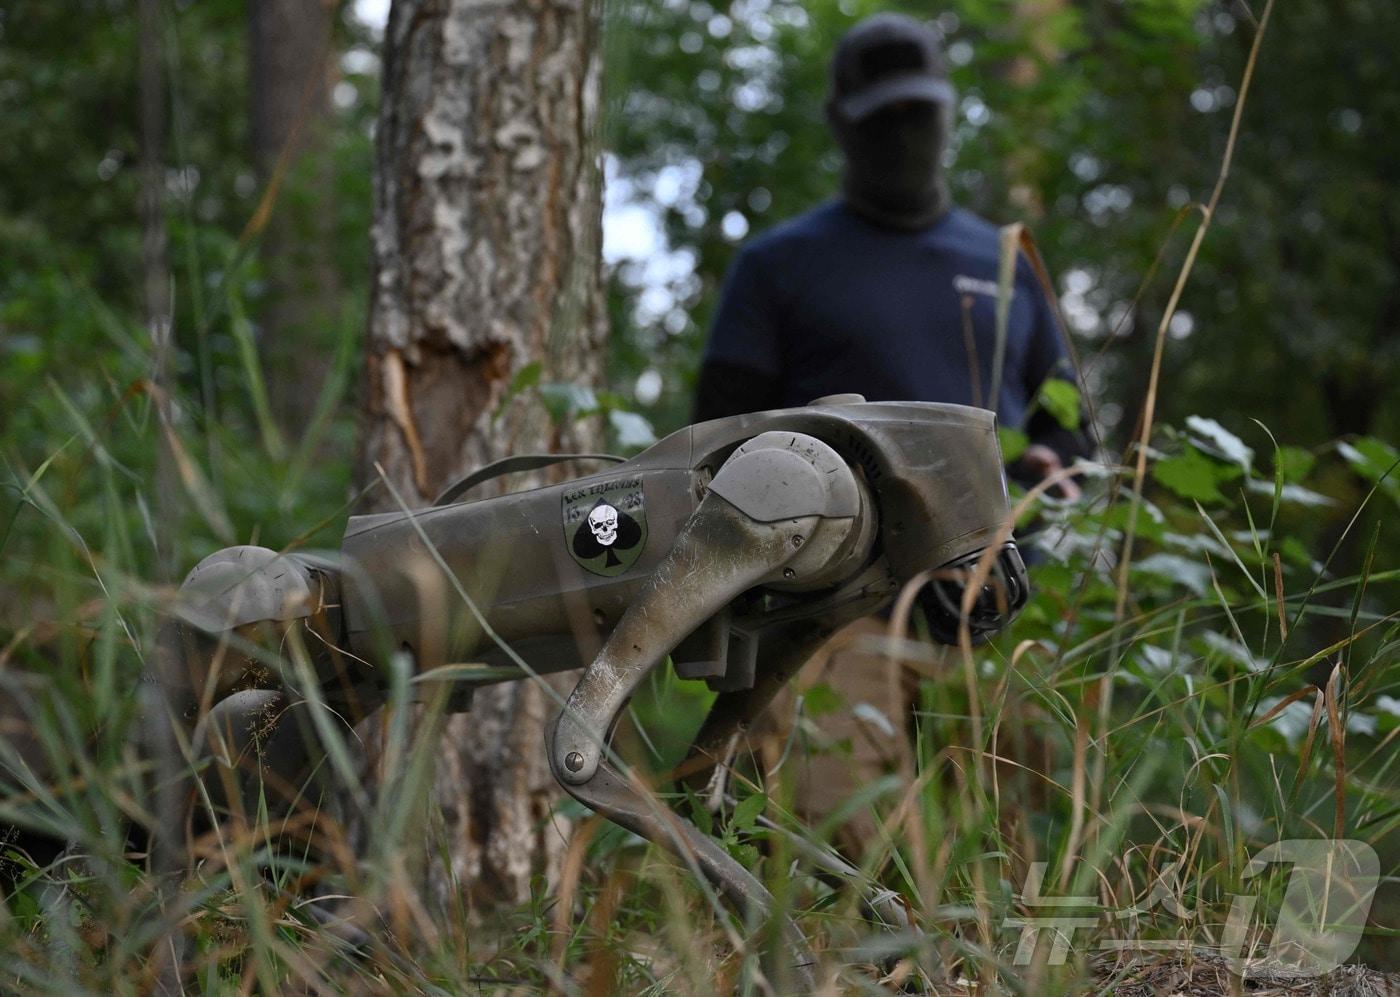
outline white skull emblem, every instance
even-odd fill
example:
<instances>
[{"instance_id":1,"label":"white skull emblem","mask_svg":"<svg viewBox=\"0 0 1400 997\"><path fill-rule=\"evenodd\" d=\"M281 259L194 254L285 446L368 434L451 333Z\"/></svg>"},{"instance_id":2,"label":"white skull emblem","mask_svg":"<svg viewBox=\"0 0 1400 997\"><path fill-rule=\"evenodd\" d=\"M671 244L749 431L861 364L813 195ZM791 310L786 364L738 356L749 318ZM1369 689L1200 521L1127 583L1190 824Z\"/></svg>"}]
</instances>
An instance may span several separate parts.
<instances>
[{"instance_id":1,"label":"white skull emblem","mask_svg":"<svg viewBox=\"0 0 1400 997\"><path fill-rule=\"evenodd\" d=\"M603 546L610 546L617 540L618 510L609 504L601 504L594 508L588 515L588 525L598 543Z\"/></svg>"}]
</instances>

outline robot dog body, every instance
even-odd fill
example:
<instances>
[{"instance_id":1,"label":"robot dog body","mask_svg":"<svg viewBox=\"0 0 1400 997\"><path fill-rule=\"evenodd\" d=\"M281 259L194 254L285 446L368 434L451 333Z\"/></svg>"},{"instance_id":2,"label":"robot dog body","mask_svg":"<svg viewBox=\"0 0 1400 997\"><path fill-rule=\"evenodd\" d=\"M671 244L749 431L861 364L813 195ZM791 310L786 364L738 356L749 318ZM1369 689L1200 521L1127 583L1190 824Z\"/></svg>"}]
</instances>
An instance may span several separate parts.
<instances>
[{"instance_id":1,"label":"robot dog body","mask_svg":"<svg viewBox=\"0 0 1400 997\"><path fill-rule=\"evenodd\" d=\"M421 677L449 676L458 688L581 667L585 670L547 739L551 766L562 787L598 812L691 858L740 907L763 909L769 898L760 883L690 824L663 813L607 762L606 736L640 680L669 655L681 676L706 679L720 693L692 752L714 758L834 630L887 604L909 582L925 584L923 603L934 635L952 643L963 625L976 640L1003 627L1026 600L1025 568L1006 534L1007 496L992 412L930 403L866 403L857 396L838 396L807 407L742 416L686 427L634 458L591 476L495 498L456 502L461 493L493 475L543 464L548 458L511 458L458 484L430 509L350 518L338 560L240 547L216 553L192 570L163 641L162 676L179 712L193 721L200 699L217 701L193 736L226 762L240 753L294 787L316 752L270 719L287 711L274 674L229 645L230 632L257 639L301 626L327 702L366 713L382 703L386 654L407 653ZM994 544L992 571L966 613L963 587L975 561ZM218 648L219 675L208 674Z\"/></svg>"}]
</instances>

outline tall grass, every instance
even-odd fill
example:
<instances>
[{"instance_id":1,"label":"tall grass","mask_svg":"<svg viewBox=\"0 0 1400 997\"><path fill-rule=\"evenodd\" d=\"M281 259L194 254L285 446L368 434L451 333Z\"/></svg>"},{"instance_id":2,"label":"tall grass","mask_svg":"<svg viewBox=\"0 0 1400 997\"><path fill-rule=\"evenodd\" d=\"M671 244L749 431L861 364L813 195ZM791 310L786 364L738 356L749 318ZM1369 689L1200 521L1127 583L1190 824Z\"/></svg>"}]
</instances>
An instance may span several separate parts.
<instances>
[{"instance_id":1,"label":"tall grass","mask_svg":"<svg viewBox=\"0 0 1400 997\"><path fill-rule=\"evenodd\" d=\"M1396 970L1399 678L1396 581L1383 524L1398 503L1379 440L1320 449L1307 476L1296 453L1280 446L1258 460L1235 435L1200 419L1153 437L1155 473L1144 490L1124 612L1117 611L1127 504L1109 484L1127 471L1105 467L1081 503L1035 502L1047 555L1033 571L1034 599L1012 631L985 649L937 652L914 626L875 651L919 675L915 767L862 786L847 805L879 815L877 836L838 855L839 816L812 824L795 815L791 759L822 746L822 710L842 708L829 689L812 691L801 719L741 755L715 811L665 781L708 697L663 669L639 697L617 745L667 806L703 824L758 873L813 944L823 985L842 992L954 988L975 980L1014 992L1075 993L1133 979L1132 953L1104 947L1116 939L1218 944L1251 856L1280 838L1348 837L1367 842L1382 855L1384 879L1359 958ZM49 438L6 440L0 676L6 687L0 819L22 831L7 851L12 880L0 909L0 960L7 989L143 992L167 977L180 938L187 987L196 988L717 993L763 988L764 926L739 924L684 862L562 802L559 810L579 822L560 875L522 909L481 911L422 889L424 865L451 861L429 794L442 701L412 707L419 688L395 666L374 794L348 792L344 812L318 815L314 850L292 829L257 821L215 827L196 842L189 875L163 906L140 831L152 829L152 761L135 748L144 719L134 692L170 589L148 583L158 535L171 538L184 565L231 539L291 547L333 547L344 511L344 467L311 469L303 452L257 450L257 418L216 427L171 426L182 470L178 522L152 519L154 412L126 371L76 390L55 384L33 403L48 421ZM1081 897L1064 911L1087 920L1058 966L1048 936L1024 960L1022 922L1044 911L1043 897ZM1353 522L1357 570L1338 575L1336 550L1316 550L1318 510ZM331 778L354 783L356 740L328 723ZM273 662L301 697L317 695L295 642ZM1360 508L1337 509L1319 488L1351 494L1362 483ZM15 750L29 737L45 765L31 769ZM224 465L211 473L210 432ZM277 486L318 481L315 493Z\"/></svg>"}]
</instances>

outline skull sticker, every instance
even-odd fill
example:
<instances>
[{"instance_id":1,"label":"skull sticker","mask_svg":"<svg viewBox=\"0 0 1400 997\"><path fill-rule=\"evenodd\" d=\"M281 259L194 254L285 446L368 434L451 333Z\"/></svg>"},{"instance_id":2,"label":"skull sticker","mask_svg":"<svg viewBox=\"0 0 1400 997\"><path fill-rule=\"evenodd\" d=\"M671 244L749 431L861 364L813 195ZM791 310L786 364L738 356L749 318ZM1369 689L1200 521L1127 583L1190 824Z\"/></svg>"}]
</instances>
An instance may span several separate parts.
<instances>
[{"instance_id":1,"label":"skull sticker","mask_svg":"<svg viewBox=\"0 0 1400 997\"><path fill-rule=\"evenodd\" d=\"M603 546L611 546L617 540L619 513L616 508L601 501L588 515L587 521L597 543Z\"/></svg>"},{"instance_id":2,"label":"skull sticker","mask_svg":"<svg viewBox=\"0 0 1400 997\"><path fill-rule=\"evenodd\" d=\"M574 560L590 572L606 576L621 574L636 562L644 549L647 532L644 495L641 478L629 478L584 485L566 491L563 497L563 515L566 543Z\"/></svg>"}]
</instances>

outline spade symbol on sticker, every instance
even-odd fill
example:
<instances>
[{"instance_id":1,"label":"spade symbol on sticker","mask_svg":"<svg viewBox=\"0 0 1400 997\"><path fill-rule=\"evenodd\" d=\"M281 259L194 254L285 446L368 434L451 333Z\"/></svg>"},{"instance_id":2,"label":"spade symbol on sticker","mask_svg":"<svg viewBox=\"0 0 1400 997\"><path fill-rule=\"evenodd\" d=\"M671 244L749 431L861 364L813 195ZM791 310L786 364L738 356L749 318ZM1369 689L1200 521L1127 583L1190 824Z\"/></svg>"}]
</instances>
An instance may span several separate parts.
<instances>
[{"instance_id":1,"label":"spade symbol on sticker","mask_svg":"<svg viewBox=\"0 0 1400 997\"><path fill-rule=\"evenodd\" d=\"M640 478L627 478L611 482L591 484L563 495L564 540L574 560L591 573L607 576L619 575L635 564L645 548L647 527L644 490Z\"/></svg>"}]
</instances>

